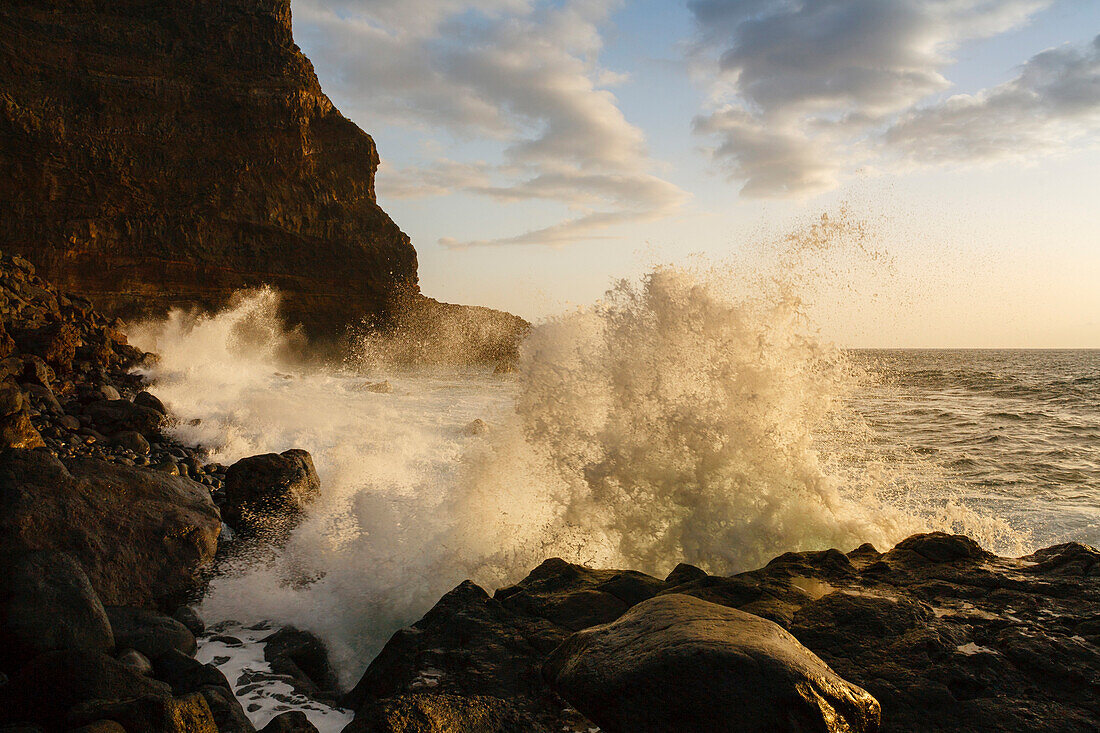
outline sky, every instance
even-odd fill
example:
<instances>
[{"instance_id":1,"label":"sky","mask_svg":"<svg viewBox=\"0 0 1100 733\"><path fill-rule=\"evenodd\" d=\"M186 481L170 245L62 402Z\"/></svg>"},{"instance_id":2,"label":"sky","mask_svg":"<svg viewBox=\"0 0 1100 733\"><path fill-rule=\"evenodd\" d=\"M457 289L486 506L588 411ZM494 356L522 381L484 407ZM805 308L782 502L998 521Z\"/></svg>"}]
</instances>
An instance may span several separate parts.
<instances>
[{"instance_id":1,"label":"sky","mask_svg":"<svg viewBox=\"0 0 1100 733\"><path fill-rule=\"evenodd\" d=\"M765 263L770 248L827 216L863 233L861 242L841 241L815 270L806 300L822 336L843 346L1100 348L1100 3L1095 0L318 0L293 0L296 40L314 64L323 87L342 112L375 138L381 159L376 185L379 203L410 236L419 255L421 290L436 299L501 308L535 320L595 301L619 278L639 277L657 263Z\"/></svg>"}]
</instances>

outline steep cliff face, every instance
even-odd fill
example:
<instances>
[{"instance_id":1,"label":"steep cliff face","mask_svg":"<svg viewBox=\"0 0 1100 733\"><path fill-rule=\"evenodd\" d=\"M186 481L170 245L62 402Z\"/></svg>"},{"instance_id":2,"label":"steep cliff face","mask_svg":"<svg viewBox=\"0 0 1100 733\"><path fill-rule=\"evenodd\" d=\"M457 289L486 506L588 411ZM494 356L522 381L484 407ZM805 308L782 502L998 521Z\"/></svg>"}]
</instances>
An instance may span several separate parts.
<instances>
[{"instance_id":1,"label":"steep cliff face","mask_svg":"<svg viewBox=\"0 0 1100 733\"><path fill-rule=\"evenodd\" d=\"M293 43L289 0L6 0L0 4L0 248L22 254L62 288L90 297L105 311L125 317L163 311L174 305L219 306L234 289L266 283L282 289L288 322L304 324L311 335L331 338L366 315L384 323L392 296L418 293L416 254L407 237L375 202L374 175L379 160L372 138L341 115L323 93L309 61Z\"/></svg>"}]
</instances>

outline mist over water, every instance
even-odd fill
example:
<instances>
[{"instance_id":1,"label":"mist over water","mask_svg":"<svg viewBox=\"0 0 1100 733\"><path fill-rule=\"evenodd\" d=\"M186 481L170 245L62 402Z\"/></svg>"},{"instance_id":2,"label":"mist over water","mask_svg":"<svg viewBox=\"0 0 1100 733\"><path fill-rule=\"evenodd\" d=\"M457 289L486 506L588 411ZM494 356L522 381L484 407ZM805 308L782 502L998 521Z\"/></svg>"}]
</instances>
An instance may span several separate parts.
<instances>
[{"instance_id":1,"label":"mist over water","mask_svg":"<svg viewBox=\"0 0 1100 733\"><path fill-rule=\"evenodd\" d=\"M210 318L174 312L166 321L137 328L132 340L162 356L150 373L155 391L179 418L178 437L210 448L212 460L228 464L247 455L298 447L311 451L323 482L323 494L280 554L242 558L214 581L201 610L207 619L272 620L311 629L327 639L346 684L354 679L394 630L417 619L443 594L468 576L491 589L518 579L552 555L601 567L631 568L662 575L683 560L720 574L750 569L785 551L853 547L867 541L884 548L913 532L934 527L964 531L1002 552L1024 549L1020 533L955 501L948 486L926 482L907 461L900 472L875 449L870 426L849 404L869 375L843 351L818 343L793 291L779 287L747 297L726 270L660 267L637 282L620 282L597 304L550 320L532 330L515 375L494 376L491 369L358 369L289 364L282 358L287 340L276 315L278 295L268 289L242 295L224 312ZM387 395L362 390L363 384L385 378L394 389ZM475 417L490 425L481 436L465 429Z\"/></svg>"}]
</instances>

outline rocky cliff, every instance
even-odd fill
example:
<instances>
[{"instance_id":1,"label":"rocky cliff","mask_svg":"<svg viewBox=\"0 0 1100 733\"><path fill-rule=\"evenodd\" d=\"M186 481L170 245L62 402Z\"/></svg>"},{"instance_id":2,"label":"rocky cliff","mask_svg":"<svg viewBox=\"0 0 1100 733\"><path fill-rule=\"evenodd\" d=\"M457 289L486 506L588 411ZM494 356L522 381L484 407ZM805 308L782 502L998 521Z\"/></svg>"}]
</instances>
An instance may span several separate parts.
<instances>
[{"instance_id":1,"label":"rocky cliff","mask_svg":"<svg viewBox=\"0 0 1100 733\"><path fill-rule=\"evenodd\" d=\"M90 297L106 312L124 317L161 311L176 305L218 307L234 289L266 283L283 290L285 316L315 336L333 336L365 315L384 324L394 294L418 295L416 254L408 238L376 203L373 178L379 160L373 139L341 115L323 93L311 65L292 40L290 0L53 0L6 0L0 6L0 249L22 254L60 287Z\"/></svg>"}]
</instances>

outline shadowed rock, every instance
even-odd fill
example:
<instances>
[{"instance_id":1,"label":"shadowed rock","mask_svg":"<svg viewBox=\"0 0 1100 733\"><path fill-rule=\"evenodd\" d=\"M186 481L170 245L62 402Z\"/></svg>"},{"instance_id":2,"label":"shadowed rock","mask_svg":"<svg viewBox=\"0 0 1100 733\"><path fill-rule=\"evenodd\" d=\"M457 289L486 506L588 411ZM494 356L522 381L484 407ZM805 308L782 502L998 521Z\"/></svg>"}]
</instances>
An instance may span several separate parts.
<instances>
[{"instance_id":1,"label":"shadowed rock","mask_svg":"<svg viewBox=\"0 0 1100 733\"><path fill-rule=\"evenodd\" d=\"M10 562L14 555L30 550L50 550L68 553L80 563L101 600L108 605L150 606L181 596L193 587L197 570L212 560L221 526L219 514L205 487L190 480L91 459L73 460L67 466L44 451L0 451L0 562Z\"/></svg>"},{"instance_id":2,"label":"shadowed rock","mask_svg":"<svg viewBox=\"0 0 1100 733\"><path fill-rule=\"evenodd\" d=\"M115 643L108 617L79 563L66 554L48 551L34 551L14 558L10 564L0 569L0 646L3 665L0 670L9 674L33 657L48 651L68 649L82 649L107 653L113 650Z\"/></svg>"},{"instance_id":3,"label":"shadowed rock","mask_svg":"<svg viewBox=\"0 0 1100 733\"><path fill-rule=\"evenodd\" d=\"M550 656L543 669L553 688L608 733L673 733L686 730L746 733L757 731L815 731L871 733L879 729L879 706L872 696L838 676L827 665L776 624L759 617L683 595L668 594L638 604L614 622L576 633Z\"/></svg>"},{"instance_id":4,"label":"shadowed rock","mask_svg":"<svg viewBox=\"0 0 1100 733\"><path fill-rule=\"evenodd\" d=\"M293 449L280 454L271 453L242 459L228 468L225 475L224 502L222 509L224 520L235 529L247 533L278 534L287 531L299 521L306 506L320 495L320 482L309 453L303 450Z\"/></svg>"}]
</instances>

